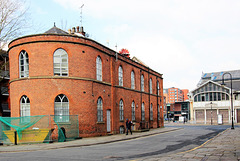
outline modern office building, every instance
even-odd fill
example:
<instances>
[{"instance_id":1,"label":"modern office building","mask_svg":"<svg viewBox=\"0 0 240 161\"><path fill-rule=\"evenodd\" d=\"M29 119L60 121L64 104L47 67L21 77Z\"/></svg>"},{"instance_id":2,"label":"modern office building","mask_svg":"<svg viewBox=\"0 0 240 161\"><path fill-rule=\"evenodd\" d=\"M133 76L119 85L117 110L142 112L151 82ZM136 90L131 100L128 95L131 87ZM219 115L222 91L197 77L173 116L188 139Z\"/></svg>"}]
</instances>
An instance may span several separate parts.
<instances>
[{"instance_id":1,"label":"modern office building","mask_svg":"<svg viewBox=\"0 0 240 161\"><path fill-rule=\"evenodd\" d=\"M164 89L163 93L166 98L166 103L170 103L170 104L172 103L186 101L188 100L188 96L189 90L187 89L181 89L173 87L171 88Z\"/></svg>"},{"instance_id":2,"label":"modern office building","mask_svg":"<svg viewBox=\"0 0 240 161\"><path fill-rule=\"evenodd\" d=\"M189 91L188 89L184 89L182 90L178 88L173 87L171 88L165 89L163 90L163 94L165 98L166 102L166 107L165 114L164 112L165 117L169 118L172 120L179 120L179 117L185 117L188 121L190 117L189 105L189 101L188 96ZM186 105L187 107L187 108L185 107Z\"/></svg>"}]
</instances>

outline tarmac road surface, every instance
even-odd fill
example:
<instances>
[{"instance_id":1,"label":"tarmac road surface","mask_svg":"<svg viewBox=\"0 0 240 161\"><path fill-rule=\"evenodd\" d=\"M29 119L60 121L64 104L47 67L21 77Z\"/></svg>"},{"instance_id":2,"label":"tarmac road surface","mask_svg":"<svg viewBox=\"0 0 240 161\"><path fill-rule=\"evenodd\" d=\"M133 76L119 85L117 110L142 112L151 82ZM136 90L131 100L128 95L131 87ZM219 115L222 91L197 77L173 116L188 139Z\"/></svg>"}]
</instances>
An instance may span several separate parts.
<instances>
[{"instance_id":1,"label":"tarmac road surface","mask_svg":"<svg viewBox=\"0 0 240 161\"><path fill-rule=\"evenodd\" d=\"M115 136L113 137L119 137L119 140L104 144L92 144L89 146L77 146L74 142L66 143L67 148L48 149L47 146L51 146L46 144L46 150L42 148L36 151L31 151L31 144L26 152L23 151L7 153L0 153L0 160L15 161L25 161L32 160L36 161L49 160L55 161L64 160L82 160L86 161L97 160L143 160L153 158L159 158L173 154L186 151L197 147L226 129L230 126L177 126L178 129L167 131L168 127L164 128L166 132L162 133L156 132L157 130L151 130L157 133L152 133L152 135L146 136L147 133L138 134L134 132L132 136L127 136L123 134ZM127 137L131 138L135 135L140 136L130 140L126 139ZM93 142L98 138L91 138ZM104 139L108 140L108 137L104 137ZM57 143L53 143L56 145L61 145ZM74 144L74 146L70 146L69 144ZM82 142L85 140L83 138Z\"/></svg>"}]
</instances>

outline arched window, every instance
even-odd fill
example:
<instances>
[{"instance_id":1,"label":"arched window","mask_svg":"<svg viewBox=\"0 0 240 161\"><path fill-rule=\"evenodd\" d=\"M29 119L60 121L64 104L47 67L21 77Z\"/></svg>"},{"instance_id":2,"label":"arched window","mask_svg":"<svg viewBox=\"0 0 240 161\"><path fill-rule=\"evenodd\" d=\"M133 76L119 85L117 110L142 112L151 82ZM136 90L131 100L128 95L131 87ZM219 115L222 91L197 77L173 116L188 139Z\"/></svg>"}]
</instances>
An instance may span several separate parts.
<instances>
[{"instance_id":1,"label":"arched window","mask_svg":"<svg viewBox=\"0 0 240 161\"><path fill-rule=\"evenodd\" d=\"M135 74L133 70L131 73L131 89L135 89Z\"/></svg>"},{"instance_id":2,"label":"arched window","mask_svg":"<svg viewBox=\"0 0 240 161\"><path fill-rule=\"evenodd\" d=\"M102 61L100 57L98 56L96 60L96 76L97 80L102 81Z\"/></svg>"},{"instance_id":3,"label":"arched window","mask_svg":"<svg viewBox=\"0 0 240 161\"><path fill-rule=\"evenodd\" d=\"M153 106L151 102L150 109L150 120L153 120Z\"/></svg>"},{"instance_id":4,"label":"arched window","mask_svg":"<svg viewBox=\"0 0 240 161\"><path fill-rule=\"evenodd\" d=\"M152 79L150 77L149 84L149 93L152 94Z\"/></svg>"},{"instance_id":5,"label":"arched window","mask_svg":"<svg viewBox=\"0 0 240 161\"><path fill-rule=\"evenodd\" d=\"M142 118L142 121L146 120L145 119L145 106L143 101L141 109L141 112L142 116L141 114Z\"/></svg>"},{"instance_id":6,"label":"arched window","mask_svg":"<svg viewBox=\"0 0 240 161\"><path fill-rule=\"evenodd\" d=\"M141 91L144 92L144 77L145 76L141 75Z\"/></svg>"},{"instance_id":7,"label":"arched window","mask_svg":"<svg viewBox=\"0 0 240 161\"><path fill-rule=\"evenodd\" d=\"M135 102L133 100L132 105L132 121L135 121Z\"/></svg>"},{"instance_id":8,"label":"arched window","mask_svg":"<svg viewBox=\"0 0 240 161\"><path fill-rule=\"evenodd\" d=\"M68 122L69 120L69 101L66 95L62 94L58 95L55 99L54 105L54 109L55 121L58 122Z\"/></svg>"},{"instance_id":9,"label":"arched window","mask_svg":"<svg viewBox=\"0 0 240 161\"><path fill-rule=\"evenodd\" d=\"M119 85L119 86L123 86L123 70L121 66L119 66L118 71Z\"/></svg>"},{"instance_id":10,"label":"arched window","mask_svg":"<svg viewBox=\"0 0 240 161\"><path fill-rule=\"evenodd\" d=\"M23 50L23 51L20 52L19 59L19 72L20 78L27 77L29 76L29 60L27 52Z\"/></svg>"},{"instance_id":11,"label":"arched window","mask_svg":"<svg viewBox=\"0 0 240 161\"><path fill-rule=\"evenodd\" d=\"M25 95L23 95L20 100L20 115L21 117L26 116L30 116L30 102L29 98Z\"/></svg>"},{"instance_id":12,"label":"arched window","mask_svg":"<svg viewBox=\"0 0 240 161\"><path fill-rule=\"evenodd\" d=\"M160 91L159 81L157 81L157 94L159 97L159 89Z\"/></svg>"},{"instance_id":13,"label":"arched window","mask_svg":"<svg viewBox=\"0 0 240 161\"><path fill-rule=\"evenodd\" d=\"M54 75L63 76L68 76L68 56L67 52L63 49L58 49L54 52L53 56L54 70Z\"/></svg>"},{"instance_id":14,"label":"arched window","mask_svg":"<svg viewBox=\"0 0 240 161\"><path fill-rule=\"evenodd\" d=\"M121 99L119 103L119 111L120 121L123 121L124 119L124 113L123 104L123 100Z\"/></svg>"},{"instance_id":15,"label":"arched window","mask_svg":"<svg viewBox=\"0 0 240 161\"><path fill-rule=\"evenodd\" d=\"M103 102L101 97L99 97L97 101L97 118L98 122L103 122Z\"/></svg>"}]
</instances>

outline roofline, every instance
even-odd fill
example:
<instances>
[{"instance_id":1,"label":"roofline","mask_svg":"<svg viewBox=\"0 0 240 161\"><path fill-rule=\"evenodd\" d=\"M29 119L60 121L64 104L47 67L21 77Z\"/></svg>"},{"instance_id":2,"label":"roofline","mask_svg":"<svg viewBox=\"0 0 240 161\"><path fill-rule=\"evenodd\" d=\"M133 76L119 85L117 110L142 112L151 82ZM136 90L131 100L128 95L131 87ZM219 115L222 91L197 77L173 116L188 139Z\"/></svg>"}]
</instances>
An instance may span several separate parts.
<instances>
[{"instance_id":1,"label":"roofline","mask_svg":"<svg viewBox=\"0 0 240 161\"><path fill-rule=\"evenodd\" d=\"M227 70L229 71L224 71L212 72L207 72L202 74L202 75L206 74L219 73L223 72L223 73L227 72L240 71L240 70Z\"/></svg>"},{"instance_id":2,"label":"roofline","mask_svg":"<svg viewBox=\"0 0 240 161\"><path fill-rule=\"evenodd\" d=\"M219 85L221 86L222 85L218 83L211 80L208 80L208 81L202 84L198 87L191 91L190 92L190 93L194 93L192 92L200 88L210 82L214 84ZM223 86L223 87L228 89L230 90L232 89L226 86ZM234 89L233 88L233 90L234 90Z\"/></svg>"},{"instance_id":3,"label":"roofline","mask_svg":"<svg viewBox=\"0 0 240 161\"><path fill-rule=\"evenodd\" d=\"M40 34L35 34L23 36L15 39L11 41L8 45L9 46L15 41L26 38L30 37L39 36L47 35L54 36L66 36L71 37L80 38L91 41L111 51L112 52L116 53L123 58L125 58L147 69L144 71L148 72L150 69L153 73L154 72L160 75L161 77L158 78L163 79L162 76L163 74L160 73L152 69L147 66L144 65L129 58L124 56L116 51L115 51L104 45L96 41L86 37L80 37L76 35L68 34L63 34L47 33L44 33ZM9 50L13 47L15 47L13 46L10 48L9 48L7 52L9 52ZM124 61L123 59L120 60Z\"/></svg>"}]
</instances>

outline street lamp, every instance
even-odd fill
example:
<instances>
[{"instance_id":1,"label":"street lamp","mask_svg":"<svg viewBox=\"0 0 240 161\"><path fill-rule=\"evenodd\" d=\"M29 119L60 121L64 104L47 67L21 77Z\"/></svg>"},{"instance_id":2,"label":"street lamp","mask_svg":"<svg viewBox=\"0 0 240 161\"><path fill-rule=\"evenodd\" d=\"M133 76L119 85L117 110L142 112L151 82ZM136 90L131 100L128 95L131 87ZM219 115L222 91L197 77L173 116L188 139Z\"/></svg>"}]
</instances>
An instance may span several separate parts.
<instances>
[{"instance_id":1,"label":"street lamp","mask_svg":"<svg viewBox=\"0 0 240 161\"><path fill-rule=\"evenodd\" d=\"M230 88L231 86L231 104L232 118L232 125L231 129L234 129L234 125L233 116L233 101L232 97L233 99L232 85L232 77L231 73L227 72L223 74L222 77L222 85L226 85L224 83L224 76L225 74L229 74L230 76L231 84Z\"/></svg>"}]
</instances>

